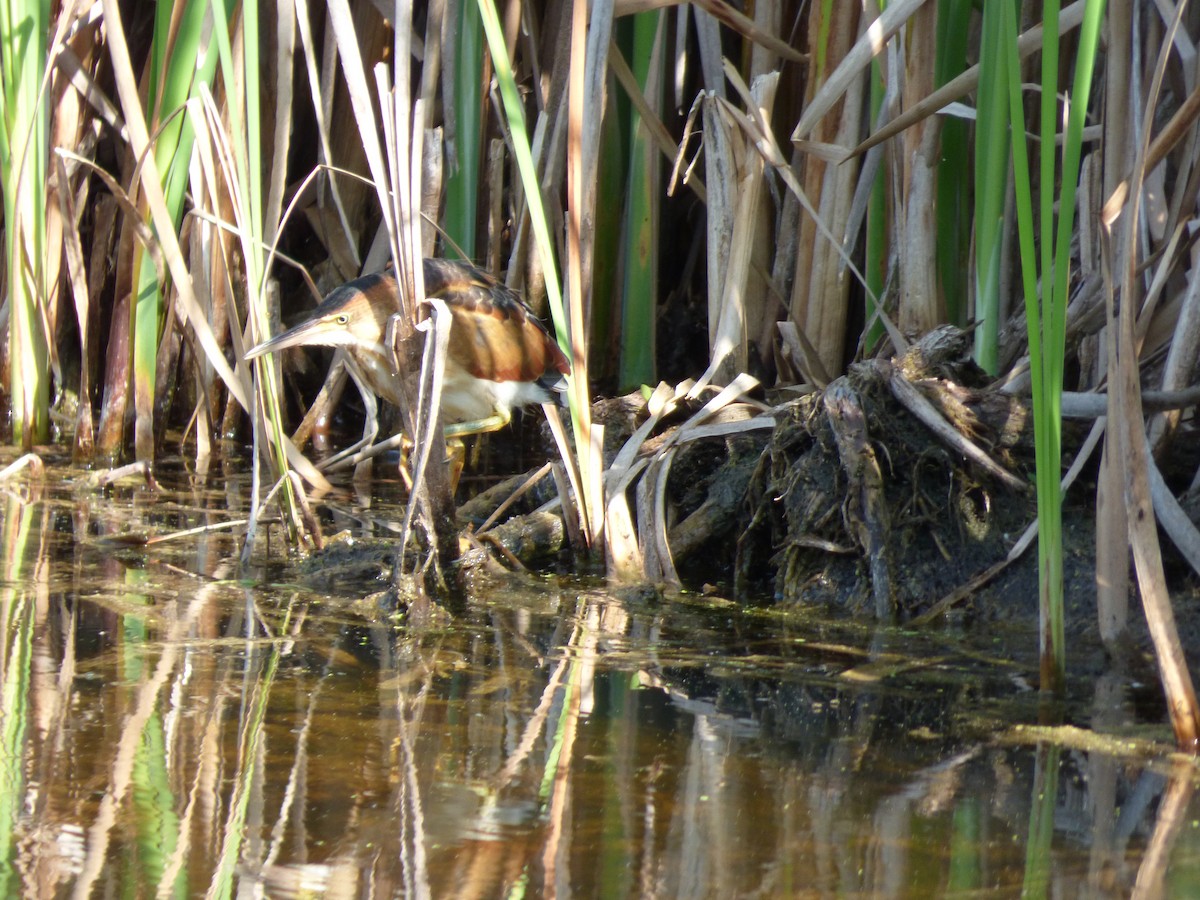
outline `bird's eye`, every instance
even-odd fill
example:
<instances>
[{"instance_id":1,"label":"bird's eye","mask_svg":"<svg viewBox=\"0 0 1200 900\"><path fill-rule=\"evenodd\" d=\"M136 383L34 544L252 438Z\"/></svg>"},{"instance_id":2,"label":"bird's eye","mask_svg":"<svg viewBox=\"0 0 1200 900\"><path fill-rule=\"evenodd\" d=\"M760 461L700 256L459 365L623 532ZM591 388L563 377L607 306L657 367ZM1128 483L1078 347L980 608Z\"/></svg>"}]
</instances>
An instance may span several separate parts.
<instances>
[{"instance_id":1,"label":"bird's eye","mask_svg":"<svg viewBox=\"0 0 1200 900\"><path fill-rule=\"evenodd\" d=\"M347 314L338 315L336 320L337 324L343 326L347 324L349 319Z\"/></svg>"}]
</instances>

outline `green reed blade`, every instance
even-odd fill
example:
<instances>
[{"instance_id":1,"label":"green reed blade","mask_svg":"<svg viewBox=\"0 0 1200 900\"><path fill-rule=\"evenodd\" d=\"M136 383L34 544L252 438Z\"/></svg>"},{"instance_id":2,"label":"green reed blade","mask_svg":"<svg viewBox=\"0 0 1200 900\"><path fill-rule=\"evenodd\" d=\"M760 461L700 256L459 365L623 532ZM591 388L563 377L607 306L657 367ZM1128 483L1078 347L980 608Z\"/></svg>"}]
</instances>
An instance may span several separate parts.
<instances>
[{"instance_id":1,"label":"green reed blade","mask_svg":"<svg viewBox=\"0 0 1200 900\"><path fill-rule=\"evenodd\" d=\"M164 734L166 726L160 714L155 712L148 718L135 754L131 778L131 791L139 852L136 867L138 882L142 884L160 884L169 861L179 845L181 824L178 799L172 790L167 747ZM182 898L187 896L186 869L181 869L173 881L173 896Z\"/></svg>"},{"instance_id":2,"label":"green reed blade","mask_svg":"<svg viewBox=\"0 0 1200 900\"><path fill-rule=\"evenodd\" d=\"M630 135L624 237L624 282L622 289L619 385L623 388L656 383L655 362L657 307L658 227L661 192L658 187L659 153L636 111L630 110ZM630 66L652 109L660 108L661 78L654 68L661 60L662 11L656 10L636 14L633 24L633 43Z\"/></svg>"},{"instance_id":3,"label":"green reed blade","mask_svg":"<svg viewBox=\"0 0 1200 900\"><path fill-rule=\"evenodd\" d=\"M977 892L983 889L985 876L985 855L983 851L984 817L979 798L975 796L966 796L955 799L953 811L949 847L949 858L946 894L963 896L971 892Z\"/></svg>"},{"instance_id":4,"label":"green reed blade","mask_svg":"<svg viewBox=\"0 0 1200 900\"><path fill-rule=\"evenodd\" d=\"M1008 180L1010 146L1009 127L1010 116L1007 89L1007 62L1005 54L1005 17L1012 14L1005 2L986 4L983 11L980 54L980 77L977 105L974 178L975 206L975 361L993 375L998 367L998 340L1001 312L1000 289L1001 253L1003 240L1005 196Z\"/></svg>"},{"instance_id":5,"label":"green reed blade","mask_svg":"<svg viewBox=\"0 0 1200 900\"><path fill-rule=\"evenodd\" d=\"M1044 4L1039 139L1039 222L1034 232L1031 179L1024 140L1024 118L1016 43L1016 6L1009 0L1004 15L1006 71L1013 134L1022 138L1013 141L1014 172L1034 411L1037 499L1039 523L1039 621L1043 688L1061 689L1065 671L1061 467L1061 400L1064 373L1066 309L1069 297L1070 248L1083 131L1104 0L1089 0L1079 38L1070 108L1060 164L1057 151L1059 39L1058 34L1059 4L1050 0ZM1035 235L1040 249L1040 265L1034 249ZM1038 296L1038 274L1043 292Z\"/></svg>"},{"instance_id":6,"label":"green reed blade","mask_svg":"<svg viewBox=\"0 0 1200 900\"><path fill-rule=\"evenodd\" d=\"M968 122L948 115L942 120L941 155L937 168L937 198L935 207L939 279L950 323L965 325L967 315L969 227L969 198L971 183L971 164ZM934 76L936 86L940 88L966 69L969 26L972 12L970 0L939 0L937 11L937 51Z\"/></svg>"},{"instance_id":7,"label":"green reed blade","mask_svg":"<svg viewBox=\"0 0 1200 900\"><path fill-rule=\"evenodd\" d=\"M470 3L460 3L457 7L459 17L455 31L456 50L454 76L455 80L453 101L455 117L454 150L458 165L446 180L445 229L451 239L446 246L446 254L453 254L455 244L469 254L477 253L476 238L479 196L483 186L480 182L482 103L482 24L478 7Z\"/></svg>"},{"instance_id":8,"label":"green reed blade","mask_svg":"<svg viewBox=\"0 0 1200 900\"><path fill-rule=\"evenodd\" d=\"M0 5L0 186L3 194L7 290L10 315L8 332L10 365L9 398L14 440L28 448L49 438L49 349L43 321L46 170L48 159L48 113L38 97L46 66L50 0L7 0Z\"/></svg>"},{"instance_id":9,"label":"green reed blade","mask_svg":"<svg viewBox=\"0 0 1200 900\"><path fill-rule=\"evenodd\" d=\"M175 4L161 4L156 8L148 114L155 138L154 152L163 185L167 209L177 229L182 219L195 133L189 117L180 113L188 100L198 96L200 84L211 85L216 68L216 57L203 46L204 24L210 7L206 0L183 0ZM132 352L136 410L135 453L139 459L148 461L154 457L154 427L153 416L158 351L162 324L163 289L151 260L138 244L133 256L136 276L132 330ZM172 35L171 23L177 16L180 23Z\"/></svg>"},{"instance_id":10,"label":"green reed blade","mask_svg":"<svg viewBox=\"0 0 1200 900\"><path fill-rule=\"evenodd\" d=\"M1036 252L1032 182L1025 139L1025 124L1017 45L1016 6L1007 0L1003 21L1006 81L1012 130L1013 167L1022 279L1027 328L1034 411L1037 502L1039 527L1039 630L1041 649L1043 686L1049 688L1060 685L1065 671L1065 649L1057 636L1056 620L1061 626L1062 609L1061 501L1057 461L1050 456L1055 429L1048 417L1044 360L1043 302L1038 293L1038 256ZM1046 191L1054 189L1052 182L1041 186Z\"/></svg>"},{"instance_id":11,"label":"green reed blade","mask_svg":"<svg viewBox=\"0 0 1200 900\"><path fill-rule=\"evenodd\" d=\"M26 738L30 716L30 687L32 680L32 643L34 627L33 601L15 588L0 588L0 625L4 626L0 637L4 642L3 686L0 690L0 896L13 897L22 895L12 862L15 856L18 830L25 803L25 766L27 762ZM33 506L24 503L12 521L26 523Z\"/></svg>"},{"instance_id":12,"label":"green reed blade","mask_svg":"<svg viewBox=\"0 0 1200 900\"><path fill-rule=\"evenodd\" d=\"M512 141L514 154L529 208L530 221L545 275L548 302L559 346L570 356L571 350L557 264L547 216L534 164L529 134L526 124L524 109L504 41L501 25L494 0L478 0L481 21L491 57Z\"/></svg>"},{"instance_id":13,"label":"green reed blade","mask_svg":"<svg viewBox=\"0 0 1200 900\"><path fill-rule=\"evenodd\" d=\"M264 191L261 107L261 71L258 5L256 0L247 0L241 4L241 28L234 31L241 36L244 71L236 76L230 28L215 28L214 34L222 77L226 86L230 144L237 184L230 189L231 199L239 205L240 238L246 270L248 315L255 324L254 333L264 338L269 332L269 314L266 297L266 239L263 220ZM283 473L288 467L283 411L277 392L268 386L276 384L276 360L269 354L255 361L259 378L257 394L267 426L269 448L275 471ZM300 538L294 527L297 505L294 488L290 479L283 480L281 505L288 540L294 543ZM231 22L224 0L211 0L219 21Z\"/></svg>"},{"instance_id":14,"label":"green reed blade","mask_svg":"<svg viewBox=\"0 0 1200 900\"><path fill-rule=\"evenodd\" d=\"M0 642L0 659L4 667L0 677L0 897L20 896L24 894L16 880L18 874L12 865L26 801L26 773L29 762L27 736L31 713L30 696L33 672L33 642L35 626L35 598L15 586L31 580L25 570L32 557L43 529L44 505L30 503L12 494L5 496L0 524Z\"/></svg>"},{"instance_id":15,"label":"green reed blade","mask_svg":"<svg viewBox=\"0 0 1200 900\"><path fill-rule=\"evenodd\" d=\"M1056 745L1039 744L1036 751L1036 759L1026 846L1025 866L1021 897L1025 900L1049 897L1053 860L1053 843L1056 806L1058 802L1059 771L1061 748Z\"/></svg>"}]
</instances>

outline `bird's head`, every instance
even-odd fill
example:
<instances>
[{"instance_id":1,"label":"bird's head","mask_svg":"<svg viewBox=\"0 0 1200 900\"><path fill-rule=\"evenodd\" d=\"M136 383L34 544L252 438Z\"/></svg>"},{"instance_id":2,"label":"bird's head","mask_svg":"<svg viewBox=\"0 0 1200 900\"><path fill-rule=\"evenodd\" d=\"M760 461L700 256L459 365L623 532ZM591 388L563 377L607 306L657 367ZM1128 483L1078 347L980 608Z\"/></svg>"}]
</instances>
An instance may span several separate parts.
<instances>
[{"instance_id":1,"label":"bird's head","mask_svg":"<svg viewBox=\"0 0 1200 900\"><path fill-rule=\"evenodd\" d=\"M244 355L247 360L269 353L295 347L308 346L340 347L352 351L356 349L374 350L381 345L386 335L388 319L400 310L395 278L389 273L377 273L354 280L335 289L315 309L307 318L280 334L249 349Z\"/></svg>"}]
</instances>

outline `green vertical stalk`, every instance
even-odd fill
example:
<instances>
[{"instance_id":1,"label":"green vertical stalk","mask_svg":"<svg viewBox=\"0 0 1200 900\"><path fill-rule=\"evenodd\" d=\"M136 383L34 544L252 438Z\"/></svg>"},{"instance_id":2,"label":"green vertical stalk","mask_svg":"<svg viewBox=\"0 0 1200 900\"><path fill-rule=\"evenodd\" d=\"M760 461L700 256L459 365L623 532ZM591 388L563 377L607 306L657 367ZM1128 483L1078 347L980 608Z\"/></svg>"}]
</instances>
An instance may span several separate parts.
<instances>
[{"instance_id":1,"label":"green vertical stalk","mask_svg":"<svg viewBox=\"0 0 1200 900\"><path fill-rule=\"evenodd\" d=\"M17 874L13 866L17 837L17 827L25 799L24 765L27 759L25 744L29 718L29 693L31 681L33 622L33 603L15 588L2 588L0 592L0 624L4 628L1 637L6 644L3 656L6 661L0 693L0 897L14 897L23 894L16 882Z\"/></svg>"},{"instance_id":2,"label":"green vertical stalk","mask_svg":"<svg viewBox=\"0 0 1200 900\"><path fill-rule=\"evenodd\" d=\"M529 207L530 221L537 249L541 257L546 279L547 298L558 341L565 353L570 354L570 345L558 271L547 217L534 162L523 106L505 44L494 0L477 0L484 32L493 64L512 140L515 160Z\"/></svg>"},{"instance_id":3,"label":"green vertical stalk","mask_svg":"<svg viewBox=\"0 0 1200 900\"><path fill-rule=\"evenodd\" d=\"M593 371L610 374L619 369L624 348L617 336L622 314L623 279L627 275L621 256L630 252L627 221L628 194L630 186L630 132L633 115L630 102L623 92L610 90L600 133L601 144L597 167L597 197L614 199L614 203L597 202L594 214L592 240L592 297L589 340L591 346L608 350ZM619 47L626 34L632 37L634 17L628 17L613 24L614 43Z\"/></svg>"},{"instance_id":4,"label":"green vertical stalk","mask_svg":"<svg viewBox=\"0 0 1200 900\"><path fill-rule=\"evenodd\" d=\"M1065 674L1061 470L1061 404L1065 350L1065 325L1070 264L1070 243L1084 123L1104 1L1089 0L1080 32L1068 120L1063 142L1059 192L1055 193L1059 5L1052 0L1044 4L1040 122L1038 239L1040 247L1040 271L1043 295L1038 299L1038 259L1035 253L1031 179L1024 140L1013 140L1013 159L1034 410L1037 496L1039 524L1039 625L1042 689L1061 690ZM1013 135L1024 135L1015 3L1008 0L1004 36L1010 113ZM1056 205L1060 211L1057 224L1053 216Z\"/></svg>"},{"instance_id":5,"label":"green vertical stalk","mask_svg":"<svg viewBox=\"0 0 1200 900\"><path fill-rule=\"evenodd\" d=\"M264 291L266 266L263 220L264 190L261 115L261 69L258 0L245 0L240 5L241 27L235 30L242 40L243 71L236 73L229 26L224 24L213 31L223 81L226 86L230 144L238 187L229 189L231 197L239 206L237 217L243 228L241 239L247 287L248 315L255 323L255 334L269 334L269 318ZM287 471L287 440L283 427L283 417L278 395L274 390L260 388L258 393L270 434L269 444L275 472ZM290 542L298 539L293 526L295 518L291 513L296 504L291 480L284 480L281 503L287 512L283 518ZM260 385L275 385L275 359L269 354L257 361ZM230 23L230 14L225 0L210 0L218 23Z\"/></svg>"},{"instance_id":6,"label":"green vertical stalk","mask_svg":"<svg viewBox=\"0 0 1200 900\"><path fill-rule=\"evenodd\" d=\"M135 755L131 782L138 846L138 875L141 884L160 884L167 862L175 852L180 840L180 817L177 811L177 800L171 788L168 755L164 733L165 726L159 713L155 712L148 719ZM186 868L181 868L172 885L173 897L187 897Z\"/></svg>"},{"instance_id":7,"label":"green vertical stalk","mask_svg":"<svg viewBox=\"0 0 1200 900\"><path fill-rule=\"evenodd\" d=\"M1054 566L1048 569L1049 576L1058 580L1048 586L1057 592L1051 611L1052 639L1056 647L1063 647L1065 641L1063 615L1062 581L1063 575L1061 468L1062 397L1066 351L1066 316L1070 298L1069 283L1071 248L1084 127L1105 4L1103 0L1088 0L1075 53L1075 68L1065 135L1062 142L1061 183L1058 201L1059 216L1050 278L1043 267L1043 282L1049 281L1052 288L1049 301L1044 301L1043 327L1047 335L1042 347L1045 354L1044 404L1046 439L1047 486L1053 503L1056 533L1051 548L1056 557ZM1044 32L1058 42L1058 5L1053 3L1053 19L1046 17ZM1048 245L1051 241L1054 204L1042 204L1049 213L1041 239ZM1053 156L1055 144L1049 131L1042 135L1042 153ZM1050 114L1043 112L1043 127L1049 122L1052 129L1056 118L1052 94ZM1057 64L1053 74L1043 73L1043 98L1047 91L1047 78L1056 76ZM1056 660L1060 678L1064 666Z\"/></svg>"},{"instance_id":8,"label":"green vertical stalk","mask_svg":"<svg viewBox=\"0 0 1200 900\"><path fill-rule=\"evenodd\" d=\"M1051 867L1052 861L1051 853L1054 827L1054 814L1057 797L1061 748L1057 746L1039 745L1036 751L1036 760L1027 839L1025 868L1021 897L1025 900L1049 897Z\"/></svg>"},{"instance_id":9,"label":"green vertical stalk","mask_svg":"<svg viewBox=\"0 0 1200 900\"><path fill-rule=\"evenodd\" d=\"M813 70L819 73L827 73L828 61L828 52L834 0L821 0L821 9L817 39L815 46L816 61Z\"/></svg>"},{"instance_id":10,"label":"green vertical stalk","mask_svg":"<svg viewBox=\"0 0 1200 900\"><path fill-rule=\"evenodd\" d=\"M624 282L621 293L622 331L619 384L623 388L655 383L658 243L658 171L660 157L636 111L631 108L624 237ZM662 15L661 9L635 14L633 21L633 44L630 62L633 73L644 93L649 85L655 94L646 98L652 109L658 109L661 79L650 68L661 59L656 50Z\"/></svg>"},{"instance_id":11,"label":"green vertical stalk","mask_svg":"<svg viewBox=\"0 0 1200 900\"><path fill-rule=\"evenodd\" d=\"M263 746L267 740L266 715L282 652L282 643L274 642L261 662L262 649L252 648L247 650L247 672L261 671L261 675L248 691L248 709L238 736L238 760L223 841L211 881L208 896L223 898L232 897L234 893L234 878L245 837L250 800L262 777ZM286 633L291 613L290 607L279 633Z\"/></svg>"},{"instance_id":12,"label":"green vertical stalk","mask_svg":"<svg viewBox=\"0 0 1200 900\"><path fill-rule=\"evenodd\" d=\"M1105 5L1104 0L1089 0L1079 34L1070 107L1062 153L1062 182L1059 205L1060 212L1055 246L1053 278L1054 302L1051 306L1050 331L1054 344L1050 360L1052 364L1051 377L1058 388L1053 394L1054 418L1061 422L1061 395L1065 354L1066 315L1069 302L1069 281L1072 239L1084 127Z\"/></svg>"},{"instance_id":13,"label":"green vertical stalk","mask_svg":"<svg viewBox=\"0 0 1200 900\"><path fill-rule=\"evenodd\" d=\"M1000 270L1004 223L1005 196L1008 180L1010 147L1009 124L1009 104L1007 95L1008 67L1004 41L1009 20L1014 14L1009 3L995 2L984 5L980 52L980 76L977 107L974 178L975 206L975 361L993 375L998 367L998 339L1000 323Z\"/></svg>"},{"instance_id":14,"label":"green vertical stalk","mask_svg":"<svg viewBox=\"0 0 1200 900\"><path fill-rule=\"evenodd\" d=\"M970 228L968 198L971 181L968 122L948 115L942 121L941 154L937 169L936 201L937 261L940 282L949 320L958 325L965 324L966 317L968 236ZM972 13L971 0L939 0L937 10L937 53L934 76L936 87L942 87L966 68L969 25Z\"/></svg>"},{"instance_id":15,"label":"green vertical stalk","mask_svg":"<svg viewBox=\"0 0 1200 900\"><path fill-rule=\"evenodd\" d=\"M460 2L457 7L459 16L456 26L455 87L453 101L455 113L455 154L458 165L446 180L445 228L451 240L446 247L447 254L454 254L455 243L468 254L479 252L477 246L478 197L481 189L480 174L482 103L482 25L478 8L473 2Z\"/></svg>"},{"instance_id":16,"label":"green vertical stalk","mask_svg":"<svg viewBox=\"0 0 1200 900\"><path fill-rule=\"evenodd\" d=\"M163 720L157 710L147 718L136 750L131 777L131 791L138 852L129 862L131 877L141 884L157 884L161 881L166 860L170 858L180 840L180 823L176 799L171 789ZM131 685L144 684L149 675L147 660L151 637L145 614L131 611L121 616L121 676L123 683ZM144 591L148 579L143 571L131 570L126 573L126 601L133 606L149 607L150 599ZM182 870L174 885L175 896L182 896L186 884L182 879L186 873Z\"/></svg>"},{"instance_id":17,"label":"green vertical stalk","mask_svg":"<svg viewBox=\"0 0 1200 900\"><path fill-rule=\"evenodd\" d=\"M1065 675L1061 472L1061 359L1056 370L1054 356L1058 351L1054 327L1056 299L1053 288L1053 264L1055 149L1057 109L1058 33L1059 4L1053 0L1044 4L1040 122L1039 230L1043 295L1031 314L1027 309L1027 328L1040 330L1038 374L1033 383L1039 529L1039 623L1042 687L1061 691Z\"/></svg>"},{"instance_id":18,"label":"green vertical stalk","mask_svg":"<svg viewBox=\"0 0 1200 900\"><path fill-rule=\"evenodd\" d=\"M32 678L32 646L34 630L34 603L23 591L11 586L28 582L28 575L23 571L32 545L36 546L41 518L40 505L25 503L13 496L4 500L3 518L0 522L0 639L4 642L0 657L5 662L0 678L0 897L23 896L13 864L17 839L17 828L25 802L25 775L28 758L26 739L30 717L29 695Z\"/></svg>"},{"instance_id":19,"label":"green vertical stalk","mask_svg":"<svg viewBox=\"0 0 1200 900\"><path fill-rule=\"evenodd\" d=\"M962 797L955 805L952 820L952 830L950 842L949 874L946 887L946 894L962 896L981 889L984 884L983 854L981 845L982 815L979 799L975 797Z\"/></svg>"},{"instance_id":20,"label":"green vertical stalk","mask_svg":"<svg viewBox=\"0 0 1200 900\"><path fill-rule=\"evenodd\" d=\"M638 770L631 758L630 747L639 746L637 705L639 692L629 678L616 673L606 679L607 689L601 695L607 702L604 751L607 762L603 768L604 787L599 793L603 800L601 848L596 880L599 895L612 897L630 896L635 892L633 839L630 826L632 799L635 790L634 779Z\"/></svg>"},{"instance_id":21,"label":"green vertical stalk","mask_svg":"<svg viewBox=\"0 0 1200 900\"><path fill-rule=\"evenodd\" d=\"M195 138L193 126L182 110L189 99L198 97L200 84L212 85L217 58L201 46L210 4L205 0L182 0L186 3L175 33L170 32L175 5L161 2L157 7L151 55L152 67L147 108L152 127L161 123L154 145L155 161L162 178L166 204L176 229L182 220L191 156ZM164 286L159 284L154 266L140 244L135 244L134 263L136 278L132 316L132 347L136 413L135 450L138 459L149 460L154 456L154 428L153 417L157 356L161 330Z\"/></svg>"},{"instance_id":22,"label":"green vertical stalk","mask_svg":"<svg viewBox=\"0 0 1200 900\"><path fill-rule=\"evenodd\" d=\"M48 341L43 324L45 237L45 189L48 152L48 114L38 97L46 66L50 0L6 0L0 3L0 186L3 194L7 289L10 312L10 392L14 440L28 448L49 438L49 368Z\"/></svg>"},{"instance_id":23,"label":"green vertical stalk","mask_svg":"<svg viewBox=\"0 0 1200 900\"><path fill-rule=\"evenodd\" d=\"M1003 32L1007 89L1012 133L1013 167L1022 279L1027 326L1034 413L1037 502L1039 526L1039 626L1042 684L1047 688L1061 685L1065 669L1064 646L1056 637L1055 621L1062 618L1061 501L1057 468L1050 455L1053 428L1048 419L1043 345L1042 304L1038 294L1038 259L1034 241L1032 182L1025 139L1025 125L1017 44L1016 3L1012 0L1005 0ZM1041 187L1052 190L1052 183Z\"/></svg>"}]
</instances>

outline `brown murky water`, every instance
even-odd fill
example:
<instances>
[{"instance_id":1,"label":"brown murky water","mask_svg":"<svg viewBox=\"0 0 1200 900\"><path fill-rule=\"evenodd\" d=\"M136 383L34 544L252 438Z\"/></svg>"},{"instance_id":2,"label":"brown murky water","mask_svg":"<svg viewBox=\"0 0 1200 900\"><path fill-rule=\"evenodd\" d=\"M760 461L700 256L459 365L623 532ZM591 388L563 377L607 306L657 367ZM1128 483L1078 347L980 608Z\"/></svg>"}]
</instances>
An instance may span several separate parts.
<instances>
[{"instance_id":1,"label":"brown murky water","mask_svg":"<svg viewBox=\"0 0 1200 900\"><path fill-rule=\"evenodd\" d=\"M749 612L698 598L659 599L557 577L480 596L451 626L399 626L363 598L373 586L334 577L320 592L279 567L236 573L239 529L124 550L120 534L152 535L226 522L245 514L247 477L191 478L179 468L154 491L132 484L99 490L62 471L4 487L0 595L3 623L0 776L0 896L7 897L914 897L1100 897L1200 895L1200 804L1193 794L1196 769L1146 745L1146 721L1161 721L1155 689L1113 676L1076 680L1061 715L1067 722L1143 739L1091 748L1069 731L1013 731L1038 721L1033 636L871 629L806 613ZM376 534L400 516L395 485L380 484L370 510L343 500L322 508L328 528Z\"/></svg>"}]
</instances>

